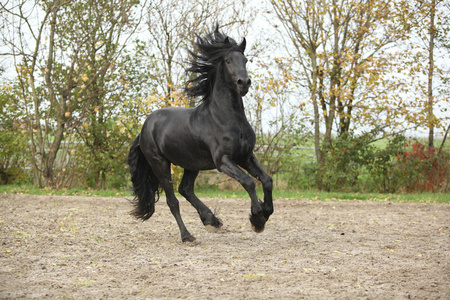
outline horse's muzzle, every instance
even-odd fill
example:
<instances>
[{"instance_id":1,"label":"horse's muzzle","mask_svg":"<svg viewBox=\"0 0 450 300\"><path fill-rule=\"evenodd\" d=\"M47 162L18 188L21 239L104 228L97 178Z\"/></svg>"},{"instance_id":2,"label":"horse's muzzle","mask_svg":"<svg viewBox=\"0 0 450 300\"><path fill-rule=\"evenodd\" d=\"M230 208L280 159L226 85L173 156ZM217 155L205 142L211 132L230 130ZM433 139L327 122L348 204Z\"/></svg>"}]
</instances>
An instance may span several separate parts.
<instances>
[{"instance_id":1,"label":"horse's muzzle","mask_svg":"<svg viewBox=\"0 0 450 300\"><path fill-rule=\"evenodd\" d=\"M237 86L240 96L244 96L248 93L250 85L251 85L251 81L248 77L244 79L240 78L236 81Z\"/></svg>"}]
</instances>

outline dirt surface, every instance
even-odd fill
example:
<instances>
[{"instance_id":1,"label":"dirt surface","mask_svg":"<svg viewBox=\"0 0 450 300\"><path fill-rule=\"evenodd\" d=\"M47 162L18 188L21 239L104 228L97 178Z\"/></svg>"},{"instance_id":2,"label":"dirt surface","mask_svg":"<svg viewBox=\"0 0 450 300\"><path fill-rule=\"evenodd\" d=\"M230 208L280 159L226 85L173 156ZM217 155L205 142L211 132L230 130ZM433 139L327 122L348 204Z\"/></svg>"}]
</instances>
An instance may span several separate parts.
<instances>
[{"instance_id":1,"label":"dirt surface","mask_svg":"<svg viewBox=\"0 0 450 300\"><path fill-rule=\"evenodd\" d=\"M260 234L253 233L248 218L250 210L250 199L206 199L205 203L218 210L225 227L219 232L206 231L194 209L184 199L180 199L182 214L189 230L198 240L194 243L182 244L176 223L163 199L157 203L155 216L144 223L129 216L130 205L124 198L98 198L1 194L0 199L0 298L77 299L299 299L361 298L370 299L450 299L450 204L408 204L364 201L328 202L276 199L275 213L266 225L266 230Z\"/></svg>"}]
</instances>

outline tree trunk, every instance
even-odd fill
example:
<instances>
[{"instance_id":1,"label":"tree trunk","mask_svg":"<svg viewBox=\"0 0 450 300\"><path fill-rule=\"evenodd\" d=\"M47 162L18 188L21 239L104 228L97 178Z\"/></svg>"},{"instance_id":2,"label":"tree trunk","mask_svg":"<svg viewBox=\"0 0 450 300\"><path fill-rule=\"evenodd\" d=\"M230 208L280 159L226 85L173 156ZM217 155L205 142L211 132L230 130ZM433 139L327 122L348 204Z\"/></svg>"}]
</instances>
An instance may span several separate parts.
<instances>
[{"instance_id":1,"label":"tree trunk","mask_svg":"<svg viewBox=\"0 0 450 300\"><path fill-rule=\"evenodd\" d=\"M438 152L438 156L440 156L445 143L449 132L450 130L450 123L446 130Z\"/></svg>"},{"instance_id":2,"label":"tree trunk","mask_svg":"<svg viewBox=\"0 0 450 300\"><path fill-rule=\"evenodd\" d=\"M54 138L46 155L42 155L43 163L43 173L45 185L53 188L56 187L56 183L54 179L54 163L62 141L63 139L64 131L66 120L65 112L67 97L69 95L60 95L60 102L58 101L56 93L53 86L53 80L52 76L54 60L53 62L54 48L54 40L56 27L57 13L60 7L59 2L53 6L53 12L50 29L49 46L47 64L47 69L45 77L46 86L48 90L48 95L51 105L55 107L56 117L56 130L54 134ZM45 146L43 144L42 153L45 153Z\"/></svg>"},{"instance_id":3,"label":"tree trunk","mask_svg":"<svg viewBox=\"0 0 450 300\"><path fill-rule=\"evenodd\" d=\"M434 104L433 87L434 63L434 43L436 31L435 24L435 17L436 5L435 0L432 0L430 11L430 26L429 30L430 34L429 45L429 59L428 82L428 110L427 115L429 131L428 140L428 147L433 149L434 145L434 119L433 108Z\"/></svg>"},{"instance_id":4,"label":"tree trunk","mask_svg":"<svg viewBox=\"0 0 450 300\"><path fill-rule=\"evenodd\" d=\"M323 169L324 163L320 140L320 117L319 110L318 91L317 87L317 83L320 78L320 71L316 64L316 60L312 56L313 67L310 90L314 111L314 136L315 154L318 166L319 166L317 173L316 181L317 185L320 190L324 187L322 185L323 179Z\"/></svg>"}]
</instances>

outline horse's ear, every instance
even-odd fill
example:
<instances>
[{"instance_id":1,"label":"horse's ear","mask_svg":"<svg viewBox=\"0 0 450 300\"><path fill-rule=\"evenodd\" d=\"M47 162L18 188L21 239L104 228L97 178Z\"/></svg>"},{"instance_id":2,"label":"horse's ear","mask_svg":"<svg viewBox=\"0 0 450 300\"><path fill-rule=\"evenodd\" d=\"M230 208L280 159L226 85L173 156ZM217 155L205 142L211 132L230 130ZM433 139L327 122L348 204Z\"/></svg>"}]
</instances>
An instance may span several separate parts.
<instances>
[{"instance_id":1,"label":"horse's ear","mask_svg":"<svg viewBox=\"0 0 450 300\"><path fill-rule=\"evenodd\" d=\"M246 45L246 40L244 36L242 43L239 45L239 47L242 51L243 52L245 51Z\"/></svg>"},{"instance_id":2,"label":"horse's ear","mask_svg":"<svg viewBox=\"0 0 450 300\"><path fill-rule=\"evenodd\" d=\"M230 44L229 37L228 36L224 39L224 43L225 45Z\"/></svg>"}]
</instances>

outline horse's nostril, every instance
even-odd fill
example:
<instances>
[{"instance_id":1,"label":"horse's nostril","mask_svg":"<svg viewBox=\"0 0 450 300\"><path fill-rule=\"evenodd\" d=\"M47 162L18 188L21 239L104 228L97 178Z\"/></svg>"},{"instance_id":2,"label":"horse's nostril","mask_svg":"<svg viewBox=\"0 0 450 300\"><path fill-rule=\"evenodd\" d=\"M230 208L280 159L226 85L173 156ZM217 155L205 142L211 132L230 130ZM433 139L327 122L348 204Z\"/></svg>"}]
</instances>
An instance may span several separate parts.
<instances>
[{"instance_id":1,"label":"horse's nostril","mask_svg":"<svg viewBox=\"0 0 450 300\"><path fill-rule=\"evenodd\" d=\"M248 79L244 81L243 79L238 79L236 83L238 84L236 85L242 86L244 85L249 86L251 85L251 81L252 80Z\"/></svg>"}]
</instances>

